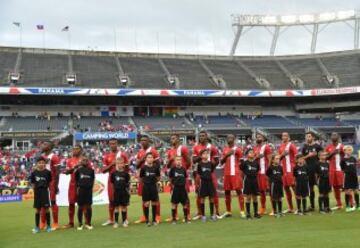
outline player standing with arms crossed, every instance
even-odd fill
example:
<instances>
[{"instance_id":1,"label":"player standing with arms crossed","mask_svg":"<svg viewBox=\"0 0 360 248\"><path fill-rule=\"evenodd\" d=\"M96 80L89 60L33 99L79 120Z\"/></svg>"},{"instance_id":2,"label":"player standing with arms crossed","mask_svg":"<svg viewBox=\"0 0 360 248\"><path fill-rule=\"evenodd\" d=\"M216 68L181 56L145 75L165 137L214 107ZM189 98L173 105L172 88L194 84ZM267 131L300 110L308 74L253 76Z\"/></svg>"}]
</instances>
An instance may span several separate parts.
<instances>
[{"instance_id":1,"label":"player standing with arms crossed","mask_svg":"<svg viewBox=\"0 0 360 248\"><path fill-rule=\"evenodd\" d=\"M118 141L115 139L111 139L109 142L110 152L106 154L105 155L103 161L104 166L102 170L102 173L109 173L110 176L116 169L116 159L122 157L126 166L127 167L128 165L128 157L125 152L120 150L118 147ZM103 226L112 225L114 224L114 216L115 208L113 202L114 191L112 181L111 183L111 178L109 175L108 180L108 184L109 212L109 220L102 224Z\"/></svg>"},{"instance_id":2,"label":"player standing with arms crossed","mask_svg":"<svg viewBox=\"0 0 360 248\"><path fill-rule=\"evenodd\" d=\"M226 211L222 217L232 217L231 206L231 191L236 191L238 198L241 218L246 218L244 211L244 197L242 193L243 183L242 177L242 173L240 169L240 165L242 156L243 156L241 148L235 145L235 141L236 139L234 135L231 134L227 136L227 146L223 147L222 155L221 164L224 164L224 177L223 181L224 183L225 199Z\"/></svg>"}]
</instances>

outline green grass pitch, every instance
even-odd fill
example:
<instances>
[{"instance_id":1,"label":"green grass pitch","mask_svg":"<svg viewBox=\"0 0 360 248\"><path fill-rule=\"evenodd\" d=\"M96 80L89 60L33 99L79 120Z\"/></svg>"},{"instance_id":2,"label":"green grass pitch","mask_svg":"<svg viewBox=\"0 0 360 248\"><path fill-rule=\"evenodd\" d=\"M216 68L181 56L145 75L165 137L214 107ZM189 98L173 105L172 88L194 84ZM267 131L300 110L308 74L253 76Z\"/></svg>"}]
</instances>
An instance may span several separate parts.
<instances>
[{"instance_id":1,"label":"green grass pitch","mask_svg":"<svg viewBox=\"0 0 360 248\"><path fill-rule=\"evenodd\" d=\"M330 215L321 215L315 212L310 216L302 216L288 215L279 219L270 216L266 216L259 220L248 220L240 219L236 199L233 199L233 217L217 221L216 223L211 222L203 223L199 221L193 221L189 225L181 223L174 225L164 222L155 227L147 227L143 224L133 224L141 212L139 196L133 196L129 210L129 219L131 223L127 229L122 228L102 227L101 225L107 218L107 206L95 206L93 216L94 231L84 230L79 232L75 229L69 230L60 230L49 233L32 234L31 230L34 225L34 212L31 201L18 203L6 203L0 204L0 248L19 248L44 247L51 248L60 247L73 248L80 247L84 248L99 247L137 247L168 247L204 247L208 248L215 247L259 247L264 248L268 247L285 248L293 247L312 248L318 247L327 248L360 247L360 212L346 213L342 210ZM161 194L162 219L166 219L170 214L169 194ZM60 225L67 224L67 208L63 207L60 210ZM191 195L193 213L194 211L194 196ZM221 209L224 210L224 200L221 198Z\"/></svg>"}]
</instances>

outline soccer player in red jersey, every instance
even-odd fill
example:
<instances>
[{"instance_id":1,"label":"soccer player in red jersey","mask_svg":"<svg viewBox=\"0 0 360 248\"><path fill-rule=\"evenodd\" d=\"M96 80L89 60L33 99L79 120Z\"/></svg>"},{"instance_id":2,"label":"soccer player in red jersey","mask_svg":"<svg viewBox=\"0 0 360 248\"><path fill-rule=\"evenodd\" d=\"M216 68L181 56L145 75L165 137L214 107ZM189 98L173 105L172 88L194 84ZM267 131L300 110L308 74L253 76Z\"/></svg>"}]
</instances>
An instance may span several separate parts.
<instances>
[{"instance_id":1,"label":"soccer player in red jersey","mask_svg":"<svg viewBox=\"0 0 360 248\"><path fill-rule=\"evenodd\" d=\"M128 169L127 167L129 163L127 154L123 151L121 151L118 147L118 141L115 139L111 139L109 142L110 152L104 155L103 162L104 166L102 170L102 173L109 173L109 175L114 172L116 169L115 165L116 163L116 159L120 157L124 158L124 163L126 164L126 168ZM114 216L115 208L113 202L113 185L111 181L111 177L109 176L108 179L108 187L109 209L109 220L102 224L103 226L112 225L114 224Z\"/></svg>"},{"instance_id":2,"label":"soccer player in red jersey","mask_svg":"<svg viewBox=\"0 0 360 248\"><path fill-rule=\"evenodd\" d=\"M176 166L175 158L180 155L182 159L181 163L185 170L189 170L191 167L191 161L188 148L184 145L181 145L180 142L179 135L175 134L171 134L170 141L171 147L167 150L166 155L166 166L169 170L170 172L170 169ZM188 219L190 218L190 203L189 201L187 205ZM187 192L189 192L189 180L188 182L187 180L186 185ZM167 221L171 221L173 219L168 217ZM177 207L176 209L176 217L177 215Z\"/></svg>"},{"instance_id":3,"label":"soccer player in red jersey","mask_svg":"<svg viewBox=\"0 0 360 248\"><path fill-rule=\"evenodd\" d=\"M223 147L222 155L221 164L225 164L224 167L223 186L224 184L225 198L226 211L222 217L232 217L231 206L231 191L235 190L237 194L240 209L240 213L243 218L245 218L244 207L244 198L242 192L243 184L242 173L240 169L240 165L242 156L243 156L241 148L236 146L235 143L236 137L231 134L227 136L227 146Z\"/></svg>"},{"instance_id":4,"label":"soccer player in red jersey","mask_svg":"<svg viewBox=\"0 0 360 248\"><path fill-rule=\"evenodd\" d=\"M290 137L288 132L283 132L282 135L282 143L279 148L278 152L281 157L281 163L283 170L283 183L289 209L285 212L290 212L292 213L294 211L292 199L292 195L291 188L292 188L294 192L294 180L293 169L295 166L297 151L297 147L290 141Z\"/></svg>"},{"instance_id":5,"label":"soccer player in red jersey","mask_svg":"<svg viewBox=\"0 0 360 248\"><path fill-rule=\"evenodd\" d=\"M160 167L160 156L158 152L154 147L150 145L150 138L146 135L142 135L140 139L140 142L141 148L138 152L136 156L136 167L140 172L140 169L144 166L146 157L145 155L148 153L152 153L154 161L154 165ZM160 201L158 201L157 209L157 214L156 221L159 223L161 219L160 214ZM138 195L142 197L143 183L140 182L138 186ZM136 223L144 223L146 219L145 220L145 216L141 216L140 219L135 222ZM142 205L144 211L144 202Z\"/></svg>"},{"instance_id":6,"label":"soccer player in red jersey","mask_svg":"<svg viewBox=\"0 0 360 248\"><path fill-rule=\"evenodd\" d=\"M334 132L331 135L331 139L332 143L326 146L325 150L328 154L327 160L328 158L329 162L329 174L330 184L333 188L334 190L334 194L337 204L337 206L333 209L340 209L343 207L341 199L341 191L344 181L344 175L342 170L341 169L341 160L343 159L344 155L344 149L343 151L344 146L340 141L340 137L338 133ZM351 201L349 202L352 202L352 198Z\"/></svg>"},{"instance_id":7,"label":"soccer player in red jersey","mask_svg":"<svg viewBox=\"0 0 360 248\"><path fill-rule=\"evenodd\" d=\"M71 176L69 184L68 193L69 208L68 211L69 218L69 222L68 224L63 226L65 229L74 227L75 203L76 204L77 197L76 190L75 171L78 167L79 166L82 153L82 147L79 145L75 145L73 148L72 153L72 157L66 160L66 167L65 174L69 175Z\"/></svg>"},{"instance_id":8,"label":"soccer player in red jersey","mask_svg":"<svg viewBox=\"0 0 360 248\"><path fill-rule=\"evenodd\" d=\"M266 138L263 134L257 132L256 137L256 144L253 148L253 149L255 153L255 158L259 164L260 168L258 175L258 181L260 197L260 203L261 205L259 214L262 215L266 214L266 194L269 188L268 179L266 175L266 172L271 163L272 154L272 150L270 146L266 143L267 139Z\"/></svg>"},{"instance_id":9,"label":"soccer player in red jersey","mask_svg":"<svg viewBox=\"0 0 360 248\"><path fill-rule=\"evenodd\" d=\"M212 145L209 141L208 135L206 131L203 131L205 130L199 132L199 143L194 146L193 149L192 156L192 160L195 165L202 160L200 154L202 150L208 150L210 154L209 159L210 161L216 165L220 164L219 163L219 159L218 150L215 145ZM217 218L221 218L219 211L219 199L217 191L217 186L218 184L217 179L215 173L212 173L212 177L214 188L215 186L214 202ZM200 219L202 215L200 205L200 198L198 193L197 198L197 211L198 211L197 215L193 219L195 220ZM197 168L194 168L195 176L194 174L195 182L196 192L198 192L200 182L200 178L196 174Z\"/></svg>"},{"instance_id":10,"label":"soccer player in red jersey","mask_svg":"<svg viewBox=\"0 0 360 248\"><path fill-rule=\"evenodd\" d=\"M46 169L50 171L51 173L51 181L49 186L51 206L53 221L52 229L55 230L59 228L58 219L59 208L58 207L56 201L56 195L57 195L59 191L58 187L59 181L59 172L60 158L52 151L54 146L52 142L50 141L46 141L42 143L41 148L42 155L46 160ZM46 215L44 211L42 211L41 214L41 226L40 224L41 229L46 227L45 226Z\"/></svg>"}]
</instances>

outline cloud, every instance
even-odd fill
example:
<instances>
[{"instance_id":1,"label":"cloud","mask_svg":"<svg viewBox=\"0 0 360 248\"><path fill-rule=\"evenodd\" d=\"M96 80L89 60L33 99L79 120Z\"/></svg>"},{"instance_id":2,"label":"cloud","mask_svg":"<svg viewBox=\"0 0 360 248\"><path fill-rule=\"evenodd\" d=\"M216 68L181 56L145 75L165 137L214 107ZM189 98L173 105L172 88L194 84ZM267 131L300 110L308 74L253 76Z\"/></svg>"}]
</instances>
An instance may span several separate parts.
<instances>
[{"instance_id":1,"label":"cloud","mask_svg":"<svg viewBox=\"0 0 360 248\"><path fill-rule=\"evenodd\" d=\"M45 25L46 48L69 48L68 34L60 31L64 26L69 25L71 32L71 49L87 49L110 50L129 51L216 54L229 54L234 34L231 25L231 14L235 13L244 14L299 14L360 8L359 0L338 1L332 0L303 0L299 1L277 0L224 0L220 1L212 0L179 0L175 1L155 0L134 0L130 1L116 0L104 0L100 1L90 0L59 0L13 0L11 1L0 1L1 14L0 19L0 44L4 46L17 46L19 42L19 31L11 22L18 21L22 22L23 45L27 47L42 47L42 33L34 28L38 24ZM320 34L318 47L320 51L351 49L353 41L352 32L346 25L336 25L326 29ZM303 53L309 51L309 34L300 28L284 31L280 38L277 50L277 54L292 53ZM242 37L239 44L238 54L268 54L271 41L271 37L266 30L254 29ZM339 37L339 33L346 34Z\"/></svg>"}]
</instances>

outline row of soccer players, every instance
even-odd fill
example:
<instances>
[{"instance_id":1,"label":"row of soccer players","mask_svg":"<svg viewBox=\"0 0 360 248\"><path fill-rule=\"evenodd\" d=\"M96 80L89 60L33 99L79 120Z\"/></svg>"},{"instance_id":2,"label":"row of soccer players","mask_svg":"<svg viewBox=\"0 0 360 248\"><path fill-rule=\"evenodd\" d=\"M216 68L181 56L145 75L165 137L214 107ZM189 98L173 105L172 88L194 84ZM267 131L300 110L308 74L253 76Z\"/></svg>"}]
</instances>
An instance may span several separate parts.
<instances>
[{"instance_id":1,"label":"row of soccer players","mask_svg":"<svg viewBox=\"0 0 360 248\"><path fill-rule=\"evenodd\" d=\"M256 144L246 154L247 160L242 162L243 150L235 145L235 136L231 135L227 137L227 145L223 148L221 160L219 157L219 153L216 147L210 143L206 132L202 131L199 135L199 143L193 146L191 160L187 146L180 145L180 141L177 135L171 135L171 147L167 152L166 166L173 169L176 164L176 158L181 161L181 166L187 171L194 167L194 174L197 197L196 201L197 213L193 219L198 219L204 216L203 198L205 193L211 197L211 212L214 205L215 218L231 216L231 191L235 190L237 194L242 217L245 217L245 206L243 194L254 195L260 194L260 212L255 211L255 218L266 213L266 194L269 189L274 189L269 184L269 179L267 174L268 168L278 160L281 170L281 187L281 191L277 193L281 196L283 188L288 202L289 212L294 212L292 200L292 190L299 187L300 183L296 184L294 175L296 164L297 148L290 140L289 134L285 132L282 135L282 143L277 152L278 156L274 156L271 148L266 142L266 137L261 134L256 134ZM333 187L338 209L342 208L341 191L343 187L348 188L346 196L346 206L349 207L352 203L352 196L349 190L354 189L356 203L358 203L357 186L354 175L354 170L356 176L356 160L349 155L344 159L344 145L340 143L340 137L336 132L331 135L331 142L324 150L317 144L313 133L306 133L306 140L301 152L302 156L298 158L297 163L301 165L304 160L307 181L310 187L301 186L304 199L309 188L310 200L310 208L305 210L315 210L315 198L314 187L316 183L316 168L319 168L318 157L320 151L324 151L323 155L324 163L328 165L328 172L329 190ZM46 168L51 171L50 192L51 207L53 215L53 229L58 229L58 208L56 204L59 159L52 151L52 143L46 142L42 146L43 156L46 160ZM79 166L82 151L80 146L74 146L72 158L68 159L66 174L71 174L69 189L69 224L64 227L74 227L75 204L77 196L75 172ZM146 159L150 153L153 160L154 168L160 168L160 159L159 154L151 144L148 136L142 136L140 142L141 148L136 157L136 167L141 170L147 163ZM113 174L116 170L116 161L121 158L126 167L128 160L126 153L120 150L116 140L109 140L110 152L104 156L104 163L103 172ZM219 207L219 198L216 190L218 181L213 170L219 163L223 165L226 211L221 217ZM201 177L201 168L200 164L204 151L211 166L211 180L212 190L205 186ZM114 224L115 212L114 183L109 175L108 189L109 203L109 220L104 225ZM143 197L143 209L144 215L136 222L145 222L149 220L147 216L148 208L148 191L143 192L144 183L140 182L138 190L138 194ZM151 200L156 223L160 222L160 202ZM328 204L328 194L320 188L321 199L318 199L322 206ZM352 183L344 182L344 172L341 166L341 161L351 169L343 169L352 176L346 176L347 181L351 177ZM250 161L252 156L255 164L254 168L259 167L253 175L246 174L253 172L252 165L247 170L244 166ZM45 227L46 214L42 209L40 227ZM187 201L186 208L188 219L190 218L190 203ZM247 184L256 174L256 181L251 184ZM274 192L270 192L273 201L277 199ZM272 201L273 205L273 211L280 207ZM256 197L253 197L255 210L257 206ZM247 211L251 197L247 197ZM184 180L188 189L188 180ZM297 197L297 204L299 200L303 197Z\"/></svg>"}]
</instances>

